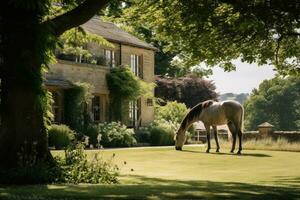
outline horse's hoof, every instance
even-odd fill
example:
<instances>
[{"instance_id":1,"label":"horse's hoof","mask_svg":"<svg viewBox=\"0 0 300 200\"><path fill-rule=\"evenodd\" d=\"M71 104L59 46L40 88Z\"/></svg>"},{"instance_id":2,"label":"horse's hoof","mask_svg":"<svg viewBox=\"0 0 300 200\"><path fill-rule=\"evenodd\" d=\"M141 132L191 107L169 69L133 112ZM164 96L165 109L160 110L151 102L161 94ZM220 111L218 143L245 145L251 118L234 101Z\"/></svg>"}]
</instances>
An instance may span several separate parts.
<instances>
[{"instance_id":1,"label":"horse's hoof","mask_svg":"<svg viewBox=\"0 0 300 200\"><path fill-rule=\"evenodd\" d=\"M178 151L182 151L182 147L177 147L176 145L175 149Z\"/></svg>"},{"instance_id":2,"label":"horse's hoof","mask_svg":"<svg viewBox=\"0 0 300 200\"><path fill-rule=\"evenodd\" d=\"M234 150L231 150L230 153L234 153Z\"/></svg>"},{"instance_id":3,"label":"horse's hoof","mask_svg":"<svg viewBox=\"0 0 300 200\"><path fill-rule=\"evenodd\" d=\"M219 149L217 149L216 152L219 153Z\"/></svg>"},{"instance_id":4,"label":"horse's hoof","mask_svg":"<svg viewBox=\"0 0 300 200\"><path fill-rule=\"evenodd\" d=\"M206 153L209 153L210 150L206 150Z\"/></svg>"},{"instance_id":5,"label":"horse's hoof","mask_svg":"<svg viewBox=\"0 0 300 200\"><path fill-rule=\"evenodd\" d=\"M237 154L240 155L241 155L241 151L238 151Z\"/></svg>"}]
</instances>

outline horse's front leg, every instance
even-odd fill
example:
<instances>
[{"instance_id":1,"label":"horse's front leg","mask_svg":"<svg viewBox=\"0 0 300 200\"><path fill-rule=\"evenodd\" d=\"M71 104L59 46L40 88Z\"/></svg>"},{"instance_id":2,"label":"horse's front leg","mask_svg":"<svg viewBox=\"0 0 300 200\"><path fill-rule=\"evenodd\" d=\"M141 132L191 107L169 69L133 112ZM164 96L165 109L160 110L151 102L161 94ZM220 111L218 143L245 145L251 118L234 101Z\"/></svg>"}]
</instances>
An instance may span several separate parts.
<instances>
[{"instance_id":1,"label":"horse's front leg","mask_svg":"<svg viewBox=\"0 0 300 200\"><path fill-rule=\"evenodd\" d=\"M213 126L214 136L216 144L216 152L219 152L220 146L219 145L218 138L218 134L217 127L215 126Z\"/></svg>"},{"instance_id":2,"label":"horse's front leg","mask_svg":"<svg viewBox=\"0 0 300 200\"><path fill-rule=\"evenodd\" d=\"M209 152L211 148L210 139L210 126L209 125L205 125L207 136L207 148L206 153L210 153Z\"/></svg>"}]
</instances>

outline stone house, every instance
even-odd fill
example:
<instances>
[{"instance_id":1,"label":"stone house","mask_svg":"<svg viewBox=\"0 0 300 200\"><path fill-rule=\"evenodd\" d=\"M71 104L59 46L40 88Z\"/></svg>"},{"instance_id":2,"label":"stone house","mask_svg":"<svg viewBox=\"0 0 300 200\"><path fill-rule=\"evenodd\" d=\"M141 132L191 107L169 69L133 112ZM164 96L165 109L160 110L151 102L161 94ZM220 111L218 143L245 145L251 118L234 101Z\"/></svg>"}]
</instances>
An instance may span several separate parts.
<instances>
[{"instance_id":1,"label":"stone house","mask_svg":"<svg viewBox=\"0 0 300 200\"><path fill-rule=\"evenodd\" d=\"M93 44L89 44L87 48L90 50L97 59L96 64L88 64L73 58L66 55L57 55L57 63L50 66L49 70L46 74L46 88L52 92L54 100L53 108L55 117L55 123L64 123L64 91L73 85L70 83L81 82L85 82L93 85L93 98L87 108L94 122L103 122L108 121L109 97L109 92L106 81L106 74L110 72L110 68L128 65L134 74L147 82L155 82L154 71L154 56L156 48L149 44L124 31L112 23L102 21L98 18L94 17L80 27L90 32L101 36L113 44L113 47L107 47ZM128 103L128 118L125 123L129 127L145 126L154 120L154 113L153 100L142 97L136 101Z\"/></svg>"}]
</instances>

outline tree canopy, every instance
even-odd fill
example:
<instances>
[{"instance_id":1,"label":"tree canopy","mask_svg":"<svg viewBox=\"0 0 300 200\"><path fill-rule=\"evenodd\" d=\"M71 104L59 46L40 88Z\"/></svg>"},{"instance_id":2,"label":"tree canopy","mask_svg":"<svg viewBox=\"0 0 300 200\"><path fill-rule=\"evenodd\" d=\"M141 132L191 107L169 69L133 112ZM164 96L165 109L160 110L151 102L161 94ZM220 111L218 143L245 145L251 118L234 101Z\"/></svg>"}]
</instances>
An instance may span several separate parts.
<instances>
[{"instance_id":1,"label":"tree canopy","mask_svg":"<svg viewBox=\"0 0 300 200\"><path fill-rule=\"evenodd\" d=\"M251 130L256 130L258 125L264 122L268 122L274 125L275 129L280 130L296 130L300 128L300 79L295 77L283 78L277 77L270 80L265 80L260 84L258 89L254 89L249 99L245 103L245 125L246 129Z\"/></svg>"},{"instance_id":2,"label":"tree canopy","mask_svg":"<svg viewBox=\"0 0 300 200\"><path fill-rule=\"evenodd\" d=\"M201 71L197 68L191 68L192 66L188 65L184 65L183 63L178 61L177 56L178 52L174 51L166 51L165 48L169 43L161 40L162 39L157 38L155 33L150 27L144 26L144 24L138 21L130 19L127 15L127 11L137 6L136 2L133 0L127 0L123 1L113 0L105 11L100 11L103 17L120 25L124 29L145 41L155 46L158 50L155 54L155 75L162 75L168 77L181 77L190 74L201 76L211 73L211 70L201 70ZM134 16L131 17L134 18Z\"/></svg>"},{"instance_id":3,"label":"tree canopy","mask_svg":"<svg viewBox=\"0 0 300 200\"><path fill-rule=\"evenodd\" d=\"M155 89L155 96L160 98L166 101L176 101L182 103L184 103L187 107L191 108L197 104L203 101L210 99L217 99L218 95L215 90L216 88L213 82L208 80L193 76L186 76L188 77L174 78L167 78L157 77L156 80L157 87Z\"/></svg>"},{"instance_id":4,"label":"tree canopy","mask_svg":"<svg viewBox=\"0 0 300 200\"><path fill-rule=\"evenodd\" d=\"M171 52L176 54L180 59L182 65L189 66L196 66L203 62L208 66L214 66L218 65L222 67L227 71L236 69L231 60L240 58L244 62L252 63L257 62L259 65L268 64L274 65L279 73L285 75L290 74L299 75L300 71L299 64L300 54L299 50L300 4L298 1L290 0L276 0L272 1L266 0L251 0L247 1L237 0L193 0L189 1L179 0L132 0L129 7L124 8L122 18L136 27L140 26L146 29L152 30L152 38L164 43L163 48L164 52Z\"/></svg>"}]
</instances>

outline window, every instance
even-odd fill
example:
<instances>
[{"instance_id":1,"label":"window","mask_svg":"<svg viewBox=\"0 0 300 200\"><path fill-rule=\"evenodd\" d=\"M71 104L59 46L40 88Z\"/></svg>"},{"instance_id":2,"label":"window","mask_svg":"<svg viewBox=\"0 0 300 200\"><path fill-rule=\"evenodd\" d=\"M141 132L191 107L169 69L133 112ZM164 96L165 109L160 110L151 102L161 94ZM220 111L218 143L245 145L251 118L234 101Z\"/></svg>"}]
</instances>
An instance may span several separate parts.
<instances>
[{"instance_id":1,"label":"window","mask_svg":"<svg viewBox=\"0 0 300 200\"><path fill-rule=\"evenodd\" d=\"M96 121L100 121L100 96L94 96L92 100L92 106L93 120Z\"/></svg>"},{"instance_id":2,"label":"window","mask_svg":"<svg viewBox=\"0 0 300 200\"><path fill-rule=\"evenodd\" d=\"M106 60L106 62L107 66L111 67L115 67L116 63L115 65L115 52L112 50L106 50L105 48L104 53Z\"/></svg>"},{"instance_id":3,"label":"window","mask_svg":"<svg viewBox=\"0 0 300 200\"><path fill-rule=\"evenodd\" d=\"M136 100L134 101L130 101L129 104L129 126L136 127L140 126L139 125L140 115L140 100Z\"/></svg>"},{"instance_id":4,"label":"window","mask_svg":"<svg viewBox=\"0 0 300 200\"><path fill-rule=\"evenodd\" d=\"M131 55L131 69L133 73L137 76L141 78L143 78L143 71L142 60L142 56L136 55Z\"/></svg>"},{"instance_id":5,"label":"window","mask_svg":"<svg viewBox=\"0 0 300 200\"><path fill-rule=\"evenodd\" d=\"M147 98L146 102L147 106L153 106L153 99L149 98Z\"/></svg>"}]
</instances>

